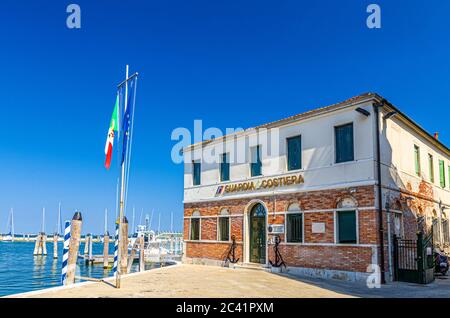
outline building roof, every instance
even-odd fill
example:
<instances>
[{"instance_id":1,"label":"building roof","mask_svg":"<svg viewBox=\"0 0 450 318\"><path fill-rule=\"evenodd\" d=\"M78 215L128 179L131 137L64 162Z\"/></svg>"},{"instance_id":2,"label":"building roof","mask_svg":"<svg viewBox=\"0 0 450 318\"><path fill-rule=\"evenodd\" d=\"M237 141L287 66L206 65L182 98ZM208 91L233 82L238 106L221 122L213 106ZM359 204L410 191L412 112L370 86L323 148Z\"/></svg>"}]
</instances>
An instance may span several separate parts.
<instances>
[{"instance_id":1,"label":"building roof","mask_svg":"<svg viewBox=\"0 0 450 318\"><path fill-rule=\"evenodd\" d=\"M187 151L192 150L201 145L204 146L214 141L216 141L247 133L247 132L264 128L267 129L284 125L288 123L298 121L320 115L330 112L354 106L361 103L369 101L381 102L391 110L396 111L399 116L403 119L402 121L413 129L419 132L422 136L448 155L450 157L450 149L424 129L409 117L380 95L376 93L363 93L338 103L327 106L314 109L295 115L257 126L248 128L243 131L239 131L229 135L225 135L219 138L207 140L193 144L183 149L183 151Z\"/></svg>"}]
</instances>

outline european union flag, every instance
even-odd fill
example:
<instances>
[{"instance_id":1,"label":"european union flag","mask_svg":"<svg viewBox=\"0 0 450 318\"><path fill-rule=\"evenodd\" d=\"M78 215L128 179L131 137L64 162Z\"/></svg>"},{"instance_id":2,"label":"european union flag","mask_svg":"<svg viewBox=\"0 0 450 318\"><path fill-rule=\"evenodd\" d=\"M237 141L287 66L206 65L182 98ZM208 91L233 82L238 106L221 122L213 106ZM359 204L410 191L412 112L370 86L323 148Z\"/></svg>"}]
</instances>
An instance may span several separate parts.
<instances>
[{"instance_id":1,"label":"european union flag","mask_svg":"<svg viewBox=\"0 0 450 318\"><path fill-rule=\"evenodd\" d=\"M128 98L127 107L124 114L122 125L123 140L122 153L122 157L121 164L123 164L124 160L125 160L128 142L130 137L132 122L134 106L134 98L136 81L136 77L130 81L129 86L130 93Z\"/></svg>"}]
</instances>

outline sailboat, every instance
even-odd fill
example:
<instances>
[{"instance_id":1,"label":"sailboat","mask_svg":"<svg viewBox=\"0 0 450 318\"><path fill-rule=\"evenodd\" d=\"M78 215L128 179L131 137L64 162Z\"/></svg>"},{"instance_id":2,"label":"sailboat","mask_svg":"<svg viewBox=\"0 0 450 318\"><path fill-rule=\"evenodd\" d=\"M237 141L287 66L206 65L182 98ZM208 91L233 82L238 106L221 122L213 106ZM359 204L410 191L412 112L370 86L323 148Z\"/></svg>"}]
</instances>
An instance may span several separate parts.
<instances>
[{"instance_id":1,"label":"sailboat","mask_svg":"<svg viewBox=\"0 0 450 318\"><path fill-rule=\"evenodd\" d=\"M8 223L8 231L9 231L7 235L3 236L2 240L6 242L13 242L14 240L14 221L13 210L11 207Z\"/></svg>"}]
</instances>

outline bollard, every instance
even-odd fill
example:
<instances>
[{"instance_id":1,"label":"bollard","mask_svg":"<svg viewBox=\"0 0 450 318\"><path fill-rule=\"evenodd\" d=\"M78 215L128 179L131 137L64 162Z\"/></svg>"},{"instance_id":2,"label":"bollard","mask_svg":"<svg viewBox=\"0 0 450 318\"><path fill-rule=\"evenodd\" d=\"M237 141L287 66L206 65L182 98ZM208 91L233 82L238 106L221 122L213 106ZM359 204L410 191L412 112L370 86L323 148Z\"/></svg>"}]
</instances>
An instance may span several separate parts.
<instances>
[{"instance_id":1,"label":"bollard","mask_svg":"<svg viewBox=\"0 0 450 318\"><path fill-rule=\"evenodd\" d=\"M144 251L145 243L144 237L141 237L140 240L139 261L139 271L141 272L145 270L145 255Z\"/></svg>"},{"instance_id":2,"label":"bollard","mask_svg":"<svg viewBox=\"0 0 450 318\"><path fill-rule=\"evenodd\" d=\"M61 282L63 286L64 285L66 284L66 279L68 263L69 248L70 236L70 231L71 225L70 221L66 221L65 223L64 238L63 249L62 270Z\"/></svg>"},{"instance_id":3,"label":"bollard","mask_svg":"<svg viewBox=\"0 0 450 318\"><path fill-rule=\"evenodd\" d=\"M103 257L103 268L106 269L108 268L109 264L109 259L108 261L109 255L109 233L106 231L104 235L104 240Z\"/></svg>"},{"instance_id":4,"label":"bollard","mask_svg":"<svg viewBox=\"0 0 450 318\"><path fill-rule=\"evenodd\" d=\"M124 215L122 223L121 236L121 240L119 248L120 248L120 256L121 258L119 263L120 265L120 273L125 273L127 272L128 250L128 221L126 217Z\"/></svg>"},{"instance_id":5,"label":"bollard","mask_svg":"<svg viewBox=\"0 0 450 318\"><path fill-rule=\"evenodd\" d=\"M53 246L54 244L53 253L53 258L56 259L58 258L58 234L55 233L53 237Z\"/></svg>"},{"instance_id":6,"label":"bollard","mask_svg":"<svg viewBox=\"0 0 450 318\"><path fill-rule=\"evenodd\" d=\"M81 237L82 217L81 212L76 212L72 218L70 236L69 250L67 271L66 280L66 285L74 284L75 280L75 274L77 262L79 246Z\"/></svg>"}]
</instances>

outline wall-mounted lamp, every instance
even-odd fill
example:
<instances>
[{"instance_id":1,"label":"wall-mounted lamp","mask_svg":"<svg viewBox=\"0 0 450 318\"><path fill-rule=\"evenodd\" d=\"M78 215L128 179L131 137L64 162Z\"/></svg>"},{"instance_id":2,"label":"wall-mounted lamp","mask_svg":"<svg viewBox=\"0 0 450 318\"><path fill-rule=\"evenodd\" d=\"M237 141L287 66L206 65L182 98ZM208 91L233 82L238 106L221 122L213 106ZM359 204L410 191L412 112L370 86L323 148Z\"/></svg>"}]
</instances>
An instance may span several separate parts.
<instances>
[{"instance_id":1,"label":"wall-mounted lamp","mask_svg":"<svg viewBox=\"0 0 450 318\"><path fill-rule=\"evenodd\" d=\"M370 112L360 107L359 107L354 110L361 114L367 117L370 116Z\"/></svg>"}]
</instances>

